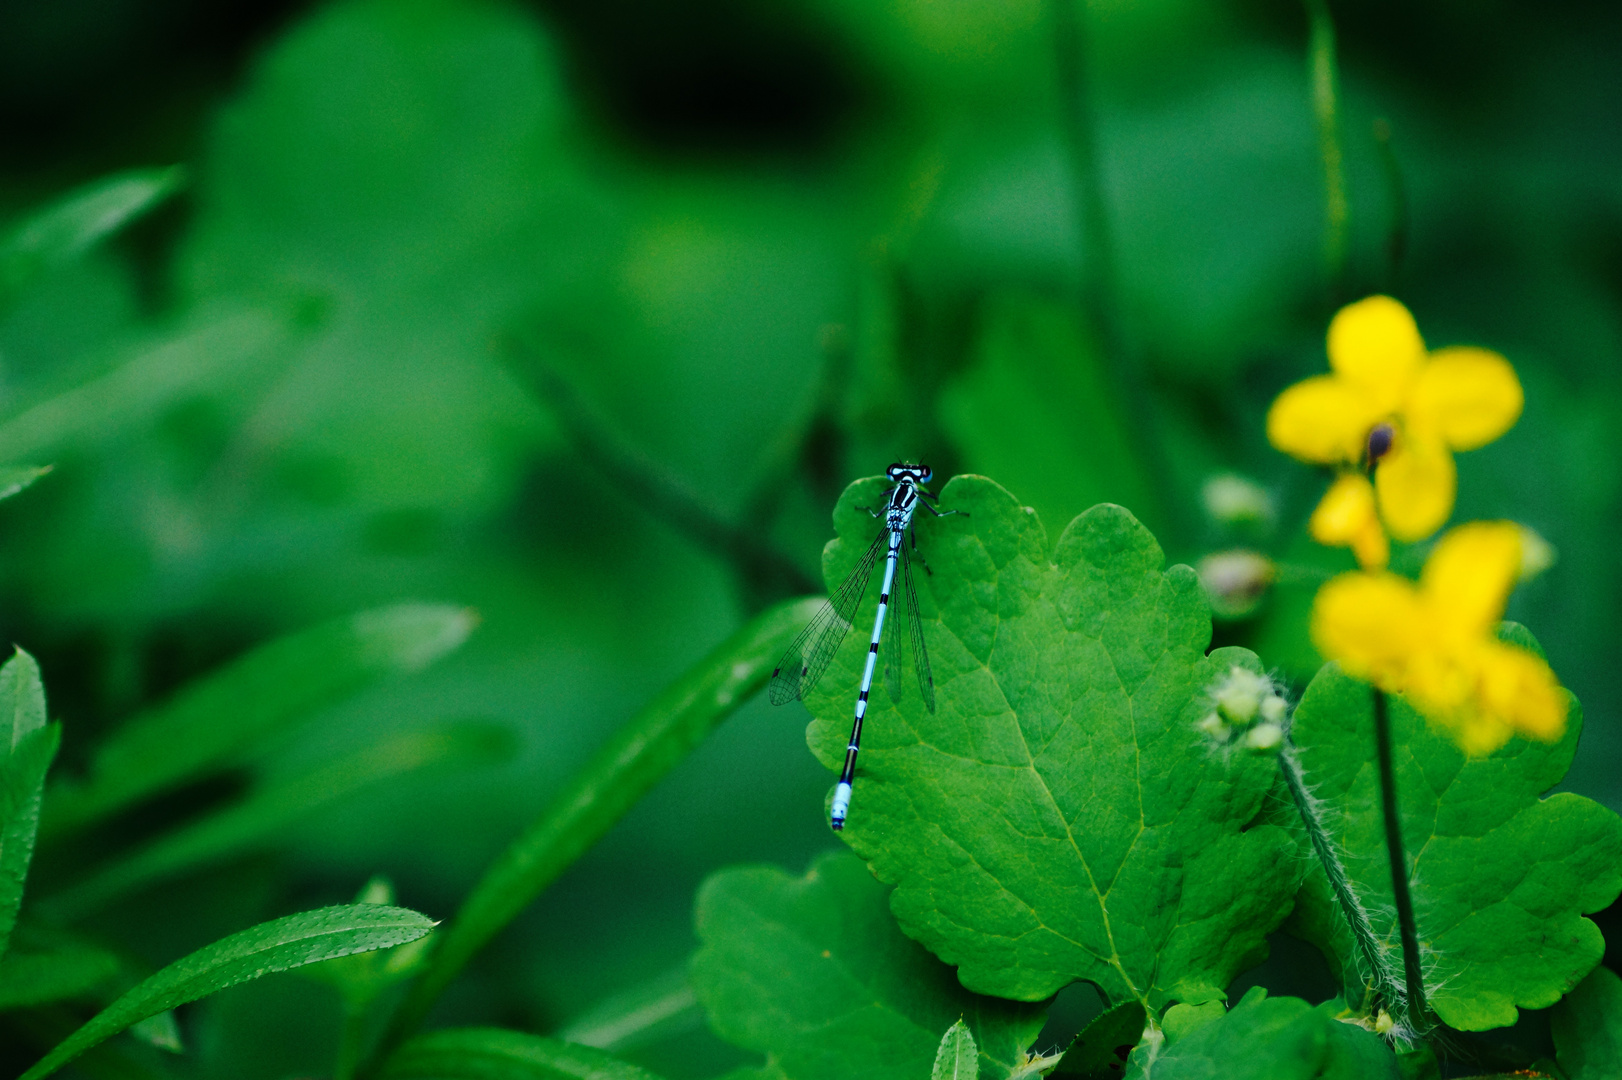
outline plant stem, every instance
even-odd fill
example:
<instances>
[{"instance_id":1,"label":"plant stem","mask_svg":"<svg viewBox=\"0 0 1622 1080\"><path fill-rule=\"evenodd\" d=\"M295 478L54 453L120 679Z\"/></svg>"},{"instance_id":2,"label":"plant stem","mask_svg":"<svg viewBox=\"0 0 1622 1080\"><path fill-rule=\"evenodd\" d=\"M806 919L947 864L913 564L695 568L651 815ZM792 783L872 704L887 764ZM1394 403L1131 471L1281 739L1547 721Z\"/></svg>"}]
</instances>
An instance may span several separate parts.
<instances>
[{"instance_id":1,"label":"plant stem","mask_svg":"<svg viewBox=\"0 0 1622 1080\"><path fill-rule=\"evenodd\" d=\"M1395 905L1403 954L1408 1022L1416 1034L1426 1029L1426 1006L1420 964L1419 945L1399 816L1387 694L1377 688L1372 688L1376 751L1381 790L1382 809Z\"/></svg>"},{"instance_id":2,"label":"plant stem","mask_svg":"<svg viewBox=\"0 0 1622 1080\"><path fill-rule=\"evenodd\" d=\"M1393 290L1400 273L1408 245L1409 217L1407 187L1400 163L1391 142L1392 134L1390 122L1382 118L1374 121L1373 132L1387 184L1389 215L1386 244L1387 267L1386 272L1387 290Z\"/></svg>"},{"instance_id":3,"label":"plant stem","mask_svg":"<svg viewBox=\"0 0 1622 1080\"><path fill-rule=\"evenodd\" d=\"M1402 990L1388 957L1375 932L1366 910L1353 889L1346 871L1324 825L1319 805L1307 791L1303 773L1293 745L1287 736L1279 761L1282 773L1312 845L1369 973L1369 978L1380 1000L1393 1005L1403 998Z\"/></svg>"},{"instance_id":4,"label":"plant stem","mask_svg":"<svg viewBox=\"0 0 1622 1080\"><path fill-rule=\"evenodd\" d=\"M1338 97L1338 69L1335 31L1326 0L1304 0L1310 26L1309 50L1313 106L1318 132L1319 151L1324 173L1325 201L1324 255L1329 286L1335 300L1339 300L1344 288L1348 249L1348 224L1349 210L1339 118Z\"/></svg>"}]
</instances>

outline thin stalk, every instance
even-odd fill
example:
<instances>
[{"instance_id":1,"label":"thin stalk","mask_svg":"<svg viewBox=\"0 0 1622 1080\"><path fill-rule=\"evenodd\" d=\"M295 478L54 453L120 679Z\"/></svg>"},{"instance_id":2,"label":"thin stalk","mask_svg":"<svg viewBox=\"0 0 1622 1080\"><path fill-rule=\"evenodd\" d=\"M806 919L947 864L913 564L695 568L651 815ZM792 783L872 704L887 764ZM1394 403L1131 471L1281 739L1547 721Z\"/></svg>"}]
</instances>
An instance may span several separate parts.
<instances>
[{"instance_id":1,"label":"thin stalk","mask_svg":"<svg viewBox=\"0 0 1622 1080\"><path fill-rule=\"evenodd\" d=\"M1394 898L1403 953L1408 1023L1416 1034L1428 1028L1417 930L1409 884L1407 863L1401 831L1387 695L1379 688L1371 688L1382 807Z\"/></svg>"},{"instance_id":2,"label":"thin stalk","mask_svg":"<svg viewBox=\"0 0 1622 1080\"><path fill-rule=\"evenodd\" d=\"M1293 745L1287 735L1284 749L1280 756L1281 771L1312 845L1368 971L1368 977L1382 1003L1396 1009L1404 996L1387 952L1375 932L1367 912L1352 888L1349 877L1330 838L1321 813L1321 805L1307 792L1302 770Z\"/></svg>"},{"instance_id":3,"label":"thin stalk","mask_svg":"<svg viewBox=\"0 0 1622 1080\"><path fill-rule=\"evenodd\" d=\"M1373 121L1373 133L1386 180L1389 214L1386 241L1387 270L1386 275L1388 289L1393 288L1400 274L1408 246L1409 226L1409 204L1406 180L1392 144L1392 130L1389 122L1382 118Z\"/></svg>"},{"instance_id":4,"label":"thin stalk","mask_svg":"<svg viewBox=\"0 0 1622 1080\"><path fill-rule=\"evenodd\" d=\"M1087 64L1089 55L1085 24L1077 6L1079 0L1052 0L1057 85L1064 139L1070 156L1071 193L1079 237L1081 312L1097 342L1103 361L1103 369L1131 422L1127 426L1128 438L1150 477L1152 490L1160 495L1160 517L1181 536L1188 536L1182 499L1176 498L1171 464L1160 438L1144 372L1121 326L1114 243L1105 196L1094 103Z\"/></svg>"},{"instance_id":5,"label":"thin stalk","mask_svg":"<svg viewBox=\"0 0 1622 1080\"><path fill-rule=\"evenodd\" d=\"M1309 57L1313 106L1318 134L1319 152L1324 174L1325 212L1324 256L1329 285L1337 300L1344 288L1348 253L1348 229L1349 209L1339 117L1339 84L1335 29L1326 0L1304 0L1310 26Z\"/></svg>"},{"instance_id":6,"label":"thin stalk","mask_svg":"<svg viewBox=\"0 0 1622 1080\"><path fill-rule=\"evenodd\" d=\"M347 994L334 1071L334 1080L352 1080L361 1061L367 1044L367 1010L364 1004L347 1000Z\"/></svg>"}]
</instances>

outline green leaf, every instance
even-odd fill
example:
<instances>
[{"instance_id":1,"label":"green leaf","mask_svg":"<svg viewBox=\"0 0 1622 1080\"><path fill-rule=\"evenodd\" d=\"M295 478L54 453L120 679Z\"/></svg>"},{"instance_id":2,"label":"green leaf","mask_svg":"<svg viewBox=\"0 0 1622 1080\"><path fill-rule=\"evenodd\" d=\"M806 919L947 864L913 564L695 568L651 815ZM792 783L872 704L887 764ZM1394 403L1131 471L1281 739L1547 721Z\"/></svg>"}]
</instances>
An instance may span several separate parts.
<instances>
[{"instance_id":1,"label":"green leaf","mask_svg":"<svg viewBox=\"0 0 1622 1080\"><path fill-rule=\"evenodd\" d=\"M1154 521L1161 504L1140 460L1116 389L1103 367L1097 346L1081 323L1074 305L1016 293L993 296L984 306L973 363L941 393L941 420L974 471L999 477L1028 499L1044 522L1066 522L1091 505L1105 501L1125 505Z\"/></svg>"},{"instance_id":2,"label":"green leaf","mask_svg":"<svg viewBox=\"0 0 1622 1080\"><path fill-rule=\"evenodd\" d=\"M306 773L264 785L239 802L163 836L41 903L42 910L57 921L73 922L118 897L204 865L277 840L292 823L314 811L373 784L428 767L487 763L510 757L515 740L506 726L470 722L397 735L320 765Z\"/></svg>"},{"instance_id":3,"label":"green leaf","mask_svg":"<svg viewBox=\"0 0 1622 1080\"><path fill-rule=\"evenodd\" d=\"M87 1022L25 1073L22 1080L39 1080L93 1046L148 1017L251 979L334 957L395 946L424 936L436 925L428 917L407 909L370 905L349 905L314 910L267 922L228 937L186 956L145 979Z\"/></svg>"},{"instance_id":4,"label":"green leaf","mask_svg":"<svg viewBox=\"0 0 1622 1080\"><path fill-rule=\"evenodd\" d=\"M1400 698L1389 699L1401 820L1428 1004L1445 1023L1460 1030L1482 1030L1514 1024L1518 1007L1548 1008L1592 970L1604 950L1599 929L1581 915L1605 908L1622 890L1622 818L1591 800L1567 792L1538 798L1566 774L1581 730L1581 709L1572 698L1567 733L1554 744L1516 740L1490 756L1470 760ZM1370 688L1329 664L1312 680L1296 712L1292 733L1305 787L1324 809L1320 826L1374 937L1377 951L1397 973L1404 970L1389 878L1376 766ZM1350 1002L1360 1000L1368 974L1339 908L1333 905L1322 864L1314 859L1295 926L1340 968Z\"/></svg>"},{"instance_id":5,"label":"green leaf","mask_svg":"<svg viewBox=\"0 0 1622 1080\"><path fill-rule=\"evenodd\" d=\"M898 885L891 905L906 932L953 965L970 989L1025 1000L1040 1000L1079 978L1092 981L1112 1003L1134 999L1155 1012L1168 1001L1219 999L1230 979L1265 955L1265 935L1287 914L1298 871L1286 831L1258 820L1276 770L1269 758L1213 751L1196 728L1213 681L1236 664L1260 670L1254 655L1232 648L1205 655L1211 632L1208 606L1194 571L1180 565L1167 570L1155 539L1123 508L1102 504L1072 522L1051 557L1042 524L1002 489L983 477L958 477L942 491L941 504L970 515L917 518L918 549L933 571L918 582L939 704L928 714L913 689L897 704L880 688L873 693L846 839L881 879ZM832 769L843 757L867 634L852 634L808 703L815 718L807 734L813 750ZM884 482L874 478L848 487L835 514L840 537L824 553L827 578L837 583L875 534L873 520L859 508L879 502ZM857 620L870 625L875 595Z\"/></svg>"},{"instance_id":6,"label":"green leaf","mask_svg":"<svg viewBox=\"0 0 1622 1080\"><path fill-rule=\"evenodd\" d=\"M765 684L779 655L821 602L809 597L783 603L759 615L661 693L610 740L554 800L551 806L492 863L437 941L427 965L391 1021L374 1060L380 1060L420 1023L433 1003L468 961L594 843L664 776L707 738L713 729Z\"/></svg>"},{"instance_id":7,"label":"green leaf","mask_svg":"<svg viewBox=\"0 0 1622 1080\"><path fill-rule=\"evenodd\" d=\"M19 931L19 939L0 961L0 1010L40 1005L81 996L103 984L121 969L118 957L106 950L62 932L47 935L37 932L27 935Z\"/></svg>"},{"instance_id":8,"label":"green leaf","mask_svg":"<svg viewBox=\"0 0 1622 1080\"><path fill-rule=\"evenodd\" d=\"M984 1077L1006 1077L1028 1062L1027 1049L1041 1029L1045 1007L978 996L964 989L948 968L900 932L886 902L888 890L847 854L831 853L818 858L803 879L771 867L730 869L712 876L701 888L697 903L697 931L703 946L693 960L693 984L716 1032L736 1045L766 1053L789 1080L869 1080L874 1077L912 1080L927 1075L937 1055L941 1032L961 1018L974 1033Z\"/></svg>"},{"instance_id":9,"label":"green leaf","mask_svg":"<svg viewBox=\"0 0 1622 1080\"><path fill-rule=\"evenodd\" d=\"M381 1074L387 1080L659 1080L654 1074L615 1058L603 1051L536 1035L496 1028L441 1029L410 1040L392 1056Z\"/></svg>"},{"instance_id":10,"label":"green leaf","mask_svg":"<svg viewBox=\"0 0 1622 1080\"><path fill-rule=\"evenodd\" d=\"M704 1017L688 976L688 965L684 962L679 967L602 1001L571 1021L557 1035L564 1041L611 1051L621 1051L702 1026Z\"/></svg>"},{"instance_id":11,"label":"green leaf","mask_svg":"<svg viewBox=\"0 0 1622 1080\"><path fill-rule=\"evenodd\" d=\"M127 1030L130 1036L153 1047L173 1053L182 1053L184 1048L173 1010L167 1010L136 1022Z\"/></svg>"},{"instance_id":12,"label":"green leaf","mask_svg":"<svg viewBox=\"0 0 1622 1080\"><path fill-rule=\"evenodd\" d=\"M1396 1056L1379 1037L1359 1026L1334 1019L1329 1012L1338 1002L1316 1008L1296 997L1268 997L1260 987L1251 990L1233 1009L1191 1030L1175 1041L1146 1039L1133 1054L1127 1077L1134 1080L1400 1080Z\"/></svg>"},{"instance_id":13,"label":"green leaf","mask_svg":"<svg viewBox=\"0 0 1622 1080\"><path fill-rule=\"evenodd\" d=\"M300 971L304 977L333 986L339 993L348 1011L359 1017L382 991L415 973L425 960L426 951L434 936L430 934L406 944L387 949L339 957L306 966ZM384 877L374 876L361 889L354 903L393 905L395 900L393 884ZM349 1075L345 1070L339 1069L339 1076Z\"/></svg>"},{"instance_id":14,"label":"green leaf","mask_svg":"<svg viewBox=\"0 0 1622 1080\"><path fill-rule=\"evenodd\" d=\"M1091 1021L1073 1040L1052 1075L1059 1077L1079 1077L1085 1080L1115 1080L1123 1075L1126 1061L1144 1033L1147 1015L1142 1005L1135 1001L1126 1001L1105 1011Z\"/></svg>"},{"instance_id":15,"label":"green leaf","mask_svg":"<svg viewBox=\"0 0 1622 1080\"><path fill-rule=\"evenodd\" d=\"M295 313L268 308L222 307L208 311L173 335L138 347L132 357L104 375L37 404L0 424L0 461L22 461L48 458L58 451L81 451L101 444L136 425L149 421L175 402L225 380L241 381L286 356L295 338Z\"/></svg>"},{"instance_id":16,"label":"green leaf","mask_svg":"<svg viewBox=\"0 0 1622 1080\"><path fill-rule=\"evenodd\" d=\"M52 470L52 466L10 466L0 468L0 501L19 494Z\"/></svg>"},{"instance_id":17,"label":"green leaf","mask_svg":"<svg viewBox=\"0 0 1622 1080\"><path fill-rule=\"evenodd\" d=\"M947 1031L940 1041L931 1075L931 1080L977 1080L979 1073L979 1054L972 1033L961 1017Z\"/></svg>"},{"instance_id":18,"label":"green leaf","mask_svg":"<svg viewBox=\"0 0 1622 1080\"><path fill-rule=\"evenodd\" d=\"M92 246L166 200L184 185L185 171L177 167L130 170L101 178L72 192L27 219L0 243L0 302L29 283L38 274L78 257Z\"/></svg>"},{"instance_id":19,"label":"green leaf","mask_svg":"<svg viewBox=\"0 0 1622 1080\"><path fill-rule=\"evenodd\" d=\"M0 670L0 755L0 812L0 957L4 956L19 912L39 826L46 775L60 745L61 725L46 725L44 692L35 660L19 648Z\"/></svg>"},{"instance_id":20,"label":"green leaf","mask_svg":"<svg viewBox=\"0 0 1622 1080\"><path fill-rule=\"evenodd\" d=\"M362 612L267 644L189 686L167 702L128 721L98 748L84 783L53 789L46 805L46 832L85 825L132 803L177 786L222 765L249 744L313 716L315 712L388 677L419 670L461 645L477 623L474 612L448 605L405 604Z\"/></svg>"},{"instance_id":21,"label":"green leaf","mask_svg":"<svg viewBox=\"0 0 1622 1080\"><path fill-rule=\"evenodd\" d=\"M1555 1006L1550 1017L1557 1060L1569 1080L1622 1080L1622 978L1608 968L1598 966Z\"/></svg>"}]
</instances>

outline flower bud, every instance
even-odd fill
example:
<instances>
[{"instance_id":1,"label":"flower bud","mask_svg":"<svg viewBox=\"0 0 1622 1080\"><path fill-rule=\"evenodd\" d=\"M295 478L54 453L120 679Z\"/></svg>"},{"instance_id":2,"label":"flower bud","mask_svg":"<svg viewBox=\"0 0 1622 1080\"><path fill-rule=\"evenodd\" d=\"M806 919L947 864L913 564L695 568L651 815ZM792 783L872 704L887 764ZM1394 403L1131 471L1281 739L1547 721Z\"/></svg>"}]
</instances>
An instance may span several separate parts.
<instances>
[{"instance_id":1,"label":"flower bud","mask_svg":"<svg viewBox=\"0 0 1622 1080\"><path fill-rule=\"evenodd\" d=\"M1234 665L1216 688L1214 697L1219 713L1233 724L1248 724L1254 720L1264 698L1271 693L1271 684L1266 678L1245 668Z\"/></svg>"},{"instance_id":2,"label":"flower bud","mask_svg":"<svg viewBox=\"0 0 1622 1080\"><path fill-rule=\"evenodd\" d=\"M1275 511L1272 499L1266 489L1252 480L1233 473L1225 473L1210 476L1202 486L1201 495L1206 513L1215 523L1226 526L1252 524L1270 525L1274 519Z\"/></svg>"},{"instance_id":3,"label":"flower bud","mask_svg":"<svg viewBox=\"0 0 1622 1080\"><path fill-rule=\"evenodd\" d=\"M1283 741L1283 730L1281 726L1275 723L1262 723L1254 727L1246 734L1245 744L1248 749L1259 751L1271 751L1277 749Z\"/></svg>"},{"instance_id":4,"label":"flower bud","mask_svg":"<svg viewBox=\"0 0 1622 1080\"><path fill-rule=\"evenodd\" d=\"M1229 737L1231 729L1216 712L1211 712L1204 717L1195 725L1201 732L1219 742L1226 742Z\"/></svg>"},{"instance_id":5,"label":"flower bud","mask_svg":"<svg viewBox=\"0 0 1622 1080\"><path fill-rule=\"evenodd\" d=\"M1208 554L1199 561L1197 571L1216 616L1224 618L1239 618L1251 613L1274 579L1276 570L1273 562L1261 553L1243 549Z\"/></svg>"},{"instance_id":6,"label":"flower bud","mask_svg":"<svg viewBox=\"0 0 1622 1080\"><path fill-rule=\"evenodd\" d=\"M1557 560L1557 553L1554 547L1536 531L1524 525L1519 525L1521 556L1518 580L1522 582L1532 579L1550 568Z\"/></svg>"},{"instance_id":7,"label":"flower bud","mask_svg":"<svg viewBox=\"0 0 1622 1080\"><path fill-rule=\"evenodd\" d=\"M1374 1026L1375 1033L1383 1036L1388 1034L1396 1027L1393 1019L1385 1009L1381 1007L1375 1019Z\"/></svg>"},{"instance_id":8,"label":"flower bud","mask_svg":"<svg viewBox=\"0 0 1622 1080\"><path fill-rule=\"evenodd\" d=\"M1262 700L1259 710L1260 718L1268 724L1281 725L1287 709L1287 704L1284 698L1276 694L1271 694Z\"/></svg>"}]
</instances>

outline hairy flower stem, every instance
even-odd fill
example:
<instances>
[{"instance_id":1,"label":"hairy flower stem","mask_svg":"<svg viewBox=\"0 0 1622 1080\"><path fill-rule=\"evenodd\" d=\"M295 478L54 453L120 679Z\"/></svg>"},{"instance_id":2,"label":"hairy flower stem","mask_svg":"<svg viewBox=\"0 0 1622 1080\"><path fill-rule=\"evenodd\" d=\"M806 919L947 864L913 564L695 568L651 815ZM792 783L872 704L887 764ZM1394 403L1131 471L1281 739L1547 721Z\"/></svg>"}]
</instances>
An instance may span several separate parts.
<instances>
[{"instance_id":1,"label":"hairy flower stem","mask_svg":"<svg viewBox=\"0 0 1622 1080\"><path fill-rule=\"evenodd\" d=\"M1372 688L1376 751L1381 789L1382 812L1391 872L1393 894L1403 952L1408 1022L1415 1033L1422 1032L1428 1027L1425 1018L1425 1001L1416 925L1409 885L1407 863L1401 832L1396 789L1396 781L1387 695L1378 688Z\"/></svg>"},{"instance_id":2,"label":"hairy flower stem","mask_svg":"<svg viewBox=\"0 0 1622 1080\"><path fill-rule=\"evenodd\" d=\"M1302 769L1293 746L1287 738L1279 758L1281 771L1309 838L1367 969L1367 977L1380 1001L1396 1010L1403 997L1401 986L1363 905L1354 892L1344 866L1331 841L1321 810L1321 804L1308 793Z\"/></svg>"}]
</instances>

